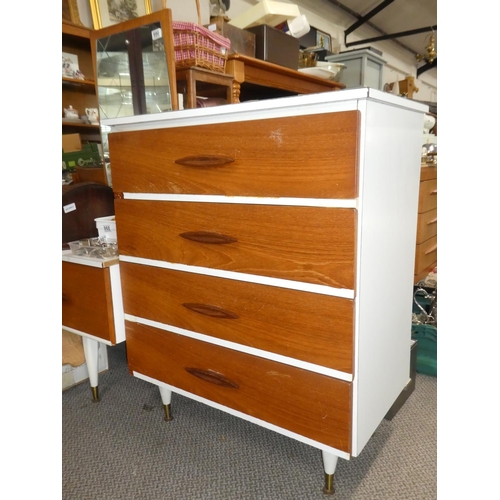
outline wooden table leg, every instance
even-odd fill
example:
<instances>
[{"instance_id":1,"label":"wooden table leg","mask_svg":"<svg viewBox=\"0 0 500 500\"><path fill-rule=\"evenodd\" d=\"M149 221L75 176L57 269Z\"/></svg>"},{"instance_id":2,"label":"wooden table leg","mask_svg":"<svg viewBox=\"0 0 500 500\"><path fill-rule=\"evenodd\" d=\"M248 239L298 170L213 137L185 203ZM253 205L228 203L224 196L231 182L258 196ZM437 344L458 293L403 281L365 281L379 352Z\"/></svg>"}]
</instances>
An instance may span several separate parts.
<instances>
[{"instance_id":1,"label":"wooden table leg","mask_svg":"<svg viewBox=\"0 0 500 500\"><path fill-rule=\"evenodd\" d=\"M187 108L192 109L196 108L196 80L194 72L195 71L189 70L186 72L187 94Z\"/></svg>"},{"instance_id":2,"label":"wooden table leg","mask_svg":"<svg viewBox=\"0 0 500 500\"><path fill-rule=\"evenodd\" d=\"M240 61L236 60L228 60L226 64L225 70L226 74L229 74L233 76L232 91L232 103L240 103L240 95L241 85L245 80L245 76L244 63Z\"/></svg>"}]
</instances>

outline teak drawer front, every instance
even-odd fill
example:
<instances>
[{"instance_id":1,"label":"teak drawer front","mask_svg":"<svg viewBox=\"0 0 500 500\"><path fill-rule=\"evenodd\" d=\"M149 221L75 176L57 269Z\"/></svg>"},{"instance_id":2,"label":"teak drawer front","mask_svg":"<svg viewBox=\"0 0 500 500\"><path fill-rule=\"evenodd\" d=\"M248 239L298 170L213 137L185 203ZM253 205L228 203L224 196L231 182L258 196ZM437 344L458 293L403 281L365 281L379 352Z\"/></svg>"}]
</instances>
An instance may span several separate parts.
<instances>
[{"instance_id":1,"label":"teak drawer front","mask_svg":"<svg viewBox=\"0 0 500 500\"><path fill-rule=\"evenodd\" d=\"M417 232L417 238L416 243L418 244L422 243L437 234L437 209L434 209L427 212L418 215Z\"/></svg>"},{"instance_id":2,"label":"teak drawer front","mask_svg":"<svg viewBox=\"0 0 500 500\"><path fill-rule=\"evenodd\" d=\"M73 328L109 341L114 344L116 340L114 327L111 288L110 272L108 268L99 268L67 262L62 262L62 324L67 327Z\"/></svg>"},{"instance_id":3,"label":"teak drawer front","mask_svg":"<svg viewBox=\"0 0 500 500\"><path fill-rule=\"evenodd\" d=\"M349 453L351 446L351 384L340 380L196 340L152 327L126 321L127 353L130 369L212 401Z\"/></svg>"},{"instance_id":4,"label":"teak drawer front","mask_svg":"<svg viewBox=\"0 0 500 500\"><path fill-rule=\"evenodd\" d=\"M226 123L140 131L112 133L109 137L110 153L113 158L113 187L115 192L206 194L236 196L328 198L352 199L357 196L356 168L357 164L359 111L346 112L254 120L235 123ZM304 132L314 129L314 134L308 134L305 143Z\"/></svg>"},{"instance_id":5,"label":"teak drawer front","mask_svg":"<svg viewBox=\"0 0 500 500\"><path fill-rule=\"evenodd\" d=\"M122 262L121 267L123 299L126 313L255 348L347 372L352 374L353 344L353 300L306 292L159 268Z\"/></svg>"},{"instance_id":6,"label":"teak drawer front","mask_svg":"<svg viewBox=\"0 0 500 500\"><path fill-rule=\"evenodd\" d=\"M350 289L354 288L355 231L355 209L326 208L293 206L279 206L134 200L117 200L115 202L115 214L120 255L133 256L176 263L279 278Z\"/></svg>"},{"instance_id":7,"label":"teak drawer front","mask_svg":"<svg viewBox=\"0 0 500 500\"><path fill-rule=\"evenodd\" d=\"M419 199L418 213L428 212L430 210L437 208L437 179L433 179L429 180L420 182Z\"/></svg>"},{"instance_id":8,"label":"teak drawer front","mask_svg":"<svg viewBox=\"0 0 500 500\"><path fill-rule=\"evenodd\" d=\"M416 246L415 273L415 275L419 273L429 266L437 261L437 235L428 240Z\"/></svg>"}]
</instances>

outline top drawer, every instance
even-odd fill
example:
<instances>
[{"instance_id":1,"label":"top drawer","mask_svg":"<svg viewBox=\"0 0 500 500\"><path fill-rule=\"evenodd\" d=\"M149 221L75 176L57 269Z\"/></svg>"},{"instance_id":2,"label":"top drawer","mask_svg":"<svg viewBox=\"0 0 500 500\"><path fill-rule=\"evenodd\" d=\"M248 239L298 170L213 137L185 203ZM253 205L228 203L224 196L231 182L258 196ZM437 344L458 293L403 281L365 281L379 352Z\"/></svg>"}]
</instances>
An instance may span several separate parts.
<instances>
[{"instance_id":1,"label":"top drawer","mask_svg":"<svg viewBox=\"0 0 500 500\"><path fill-rule=\"evenodd\" d=\"M109 341L114 345L116 341L112 303L111 281L109 268L99 268L67 262L62 262L62 324L69 328L73 328Z\"/></svg>"},{"instance_id":2,"label":"top drawer","mask_svg":"<svg viewBox=\"0 0 500 500\"><path fill-rule=\"evenodd\" d=\"M265 119L250 121L113 133L109 135L110 155L113 159L112 172L114 192L196 194L239 196L326 198L352 199L357 197L357 192L358 110L333 113ZM306 142L304 133L309 130Z\"/></svg>"}]
</instances>

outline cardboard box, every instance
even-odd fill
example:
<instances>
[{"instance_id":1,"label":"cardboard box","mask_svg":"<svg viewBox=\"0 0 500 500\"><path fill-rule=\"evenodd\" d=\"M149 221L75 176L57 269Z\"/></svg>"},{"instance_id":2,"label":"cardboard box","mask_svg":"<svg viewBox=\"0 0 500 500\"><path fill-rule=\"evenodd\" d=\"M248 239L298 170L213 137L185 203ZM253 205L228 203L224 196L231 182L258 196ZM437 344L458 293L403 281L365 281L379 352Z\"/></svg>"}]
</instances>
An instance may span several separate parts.
<instances>
[{"instance_id":1,"label":"cardboard box","mask_svg":"<svg viewBox=\"0 0 500 500\"><path fill-rule=\"evenodd\" d=\"M82 149L82 144L80 134L62 134L62 148L64 153L74 152Z\"/></svg>"},{"instance_id":2,"label":"cardboard box","mask_svg":"<svg viewBox=\"0 0 500 500\"><path fill-rule=\"evenodd\" d=\"M246 29L250 32L256 35L255 44L255 57L259 59L283 66L296 70L298 69L299 59L299 40L289 35L284 32L264 24Z\"/></svg>"},{"instance_id":3,"label":"cardboard box","mask_svg":"<svg viewBox=\"0 0 500 500\"><path fill-rule=\"evenodd\" d=\"M255 34L243 29L238 28L227 23L221 15L210 19L210 24L206 26L209 30L221 35L231 41L231 46L229 50L229 54L233 54L236 53L251 57L255 57Z\"/></svg>"},{"instance_id":4,"label":"cardboard box","mask_svg":"<svg viewBox=\"0 0 500 500\"><path fill-rule=\"evenodd\" d=\"M62 169L73 171L77 166L79 167L100 166L102 161L97 143L89 143L81 146L79 150L70 152L62 152Z\"/></svg>"}]
</instances>

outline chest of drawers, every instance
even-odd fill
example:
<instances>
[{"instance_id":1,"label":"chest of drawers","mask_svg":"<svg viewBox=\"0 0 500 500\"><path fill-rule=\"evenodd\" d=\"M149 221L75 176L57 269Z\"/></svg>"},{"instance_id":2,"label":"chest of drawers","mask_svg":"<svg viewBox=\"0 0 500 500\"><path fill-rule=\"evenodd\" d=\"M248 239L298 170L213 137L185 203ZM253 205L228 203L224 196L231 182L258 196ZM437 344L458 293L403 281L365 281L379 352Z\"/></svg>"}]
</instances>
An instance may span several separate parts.
<instances>
[{"instance_id":1,"label":"chest of drawers","mask_svg":"<svg viewBox=\"0 0 500 500\"><path fill-rule=\"evenodd\" d=\"M418 211L418 215L414 282L417 283L426 277L437 264L437 167L429 166L421 167Z\"/></svg>"},{"instance_id":2,"label":"chest of drawers","mask_svg":"<svg viewBox=\"0 0 500 500\"><path fill-rule=\"evenodd\" d=\"M321 449L325 468L325 491L331 492L337 458L357 457L409 380L412 298L420 166L421 128L427 106L367 88L107 121L115 194L115 207L125 317L128 360L133 375L158 385L169 417L171 392L179 393Z\"/></svg>"}]
</instances>

